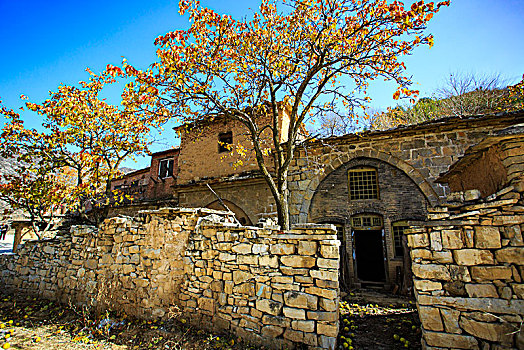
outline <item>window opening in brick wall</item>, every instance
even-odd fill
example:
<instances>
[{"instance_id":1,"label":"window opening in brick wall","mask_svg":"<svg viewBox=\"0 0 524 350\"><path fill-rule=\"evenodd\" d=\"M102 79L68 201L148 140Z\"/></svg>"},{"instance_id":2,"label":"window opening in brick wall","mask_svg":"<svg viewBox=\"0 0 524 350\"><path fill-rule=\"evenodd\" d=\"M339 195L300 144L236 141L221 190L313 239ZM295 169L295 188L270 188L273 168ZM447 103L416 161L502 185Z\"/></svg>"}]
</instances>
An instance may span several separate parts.
<instances>
[{"instance_id":1,"label":"window opening in brick wall","mask_svg":"<svg viewBox=\"0 0 524 350\"><path fill-rule=\"evenodd\" d=\"M353 169L349 170L348 174L349 182L349 190L350 200L373 199L379 199L378 183L377 178L377 173L376 169L372 168L360 168L358 169Z\"/></svg>"},{"instance_id":2,"label":"window opening in brick wall","mask_svg":"<svg viewBox=\"0 0 524 350\"><path fill-rule=\"evenodd\" d=\"M165 178L173 176L174 160L173 158L166 158L168 159L164 159L160 160L159 165L159 172L158 174L159 178Z\"/></svg>"},{"instance_id":3,"label":"window opening in brick wall","mask_svg":"<svg viewBox=\"0 0 524 350\"><path fill-rule=\"evenodd\" d=\"M230 131L228 132L219 134L218 149L219 153L229 152L233 143L233 139L232 132Z\"/></svg>"},{"instance_id":4,"label":"window opening in brick wall","mask_svg":"<svg viewBox=\"0 0 524 350\"><path fill-rule=\"evenodd\" d=\"M360 214L362 215L353 216L351 219L351 224L352 228L357 229L381 229L383 226L382 217L378 215L368 214Z\"/></svg>"},{"instance_id":5,"label":"window opening in brick wall","mask_svg":"<svg viewBox=\"0 0 524 350\"><path fill-rule=\"evenodd\" d=\"M403 257L403 255L402 238L405 230L408 229L406 222L402 221L398 222L396 222L392 224L392 230L394 246L394 254L395 258L399 258Z\"/></svg>"}]
</instances>

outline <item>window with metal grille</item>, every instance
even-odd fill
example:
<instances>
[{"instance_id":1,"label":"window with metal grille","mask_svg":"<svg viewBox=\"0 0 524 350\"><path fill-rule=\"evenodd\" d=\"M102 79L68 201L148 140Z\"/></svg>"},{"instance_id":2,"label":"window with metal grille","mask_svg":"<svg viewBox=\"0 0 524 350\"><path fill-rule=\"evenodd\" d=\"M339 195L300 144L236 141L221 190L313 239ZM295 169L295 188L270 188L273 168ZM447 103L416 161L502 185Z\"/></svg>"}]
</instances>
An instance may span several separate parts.
<instances>
[{"instance_id":1,"label":"window with metal grille","mask_svg":"<svg viewBox=\"0 0 524 350\"><path fill-rule=\"evenodd\" d=\"M394 257L399 258L403 257L404 252L403 250L402 243L402 239L404 232L409 227L403 222L397 222L392 224L392 229L394 245Z\"/></svg>"},{"instance_id":2,"label":"window with metal grille","mask_svg":"<svg viewBox=\"0 0 524 350\"><path fill-rule=\"evenodd\" d=\"M379 197L378 190L377 173L376 169L372 168L361 168L359 169L351 169L348 174L349 180L349 194L351 200L372 199L378 199Z\"/></svg>"}]
</instances>

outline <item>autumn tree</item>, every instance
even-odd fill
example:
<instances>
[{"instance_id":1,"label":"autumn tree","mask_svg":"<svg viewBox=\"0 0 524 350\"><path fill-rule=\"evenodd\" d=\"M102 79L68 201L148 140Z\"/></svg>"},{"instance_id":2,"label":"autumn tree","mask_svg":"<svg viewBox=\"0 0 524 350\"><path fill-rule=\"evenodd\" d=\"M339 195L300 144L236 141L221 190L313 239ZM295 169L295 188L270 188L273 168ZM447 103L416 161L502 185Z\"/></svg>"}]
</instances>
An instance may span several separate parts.
<instances>
[{"instance_id":1,"label":"autumn tree","mask_svg":"<svg viewBox=\"0 0 524 350\"><path fill-rule=\"evenodd\" d=\"M147 138L151 128L159 126L155 118L142 118L136 113L131 104L121 107L110 104L100 96L105 85L116 83L116 78L104 72L97 75L88 70L90 74L89 80L80 82L80 87L61 85L56 92L50 92L50 97L41 104L26 102L26 107L42 117L42 131L26 128L19 114L4 107L1 112L8 120L0 137L5 147L0 154L5 157L15 157L20 168L17 174L4 178L2 184L5 196L15 198L10 202L30 203L23 195L31 197L37 204L26 205L22 208L29 213L37 207L49 215L58 203L67 209L82 212L88 207L104 208L111 200L122 200L121 194L111 194L110 181L119 175L118 169L124 160L148 152L148 146L154 141ZM37 217L43 220L44 214Z\"/></svg>"},{"instance_id":2,"label":"autumn tree","mask_svg":"<svg viewBox=\"0 0 524 350\"><path fill-rule=\"evenodd\" d=\"M141 105L143 115L155 115L160 119L175 115L182 124L222 116L241 122L248 132L259 168L275 199L279 223L283 229L289 228L288 195L288 170L305 121L328 111L347 116L351 110L369 98L364 95L370 81L379 78L396 81L398 88L393 97L413 94L401 57L409 54L419 45L433 45L433 37L424 33L427 23L446 1L437 4L418 1L406 8L402 1L366 0L262 0L259 9L249 18L238 20L201 6L198 0L183 0L179 2L181 14L188 13L191 25L188 30L177 30L156 38L158 61L149 69L141 71L124 62L122 70L136 78L125 93L125 99ZM289 127L282 136L276 117L282 102L286 106L290 120ZM266 157L261 135L269 129L272 135L271 161ZM108 67L116 74L120 74L122 68Z\"/></svg>"}]
</instances>

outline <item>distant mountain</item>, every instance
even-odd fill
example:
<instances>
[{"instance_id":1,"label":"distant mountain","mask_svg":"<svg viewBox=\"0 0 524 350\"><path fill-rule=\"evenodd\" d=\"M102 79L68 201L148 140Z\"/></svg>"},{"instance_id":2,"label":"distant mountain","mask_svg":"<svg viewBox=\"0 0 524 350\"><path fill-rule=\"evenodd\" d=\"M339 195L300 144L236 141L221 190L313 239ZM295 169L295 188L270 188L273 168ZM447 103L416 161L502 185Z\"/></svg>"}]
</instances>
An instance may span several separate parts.
<instances>
[{"instance_id":1,"label":"distant mountain","mask_svg":"<svg viewBox=\"0 0 524 350\"><path fill-rule=\"evenodd\" d=\"M134 171L135 171L137 170L132 168L126 167L123 167L118 169L120 171L124 174L124 175L130 173Z\"/></svg>"}]
</instances>

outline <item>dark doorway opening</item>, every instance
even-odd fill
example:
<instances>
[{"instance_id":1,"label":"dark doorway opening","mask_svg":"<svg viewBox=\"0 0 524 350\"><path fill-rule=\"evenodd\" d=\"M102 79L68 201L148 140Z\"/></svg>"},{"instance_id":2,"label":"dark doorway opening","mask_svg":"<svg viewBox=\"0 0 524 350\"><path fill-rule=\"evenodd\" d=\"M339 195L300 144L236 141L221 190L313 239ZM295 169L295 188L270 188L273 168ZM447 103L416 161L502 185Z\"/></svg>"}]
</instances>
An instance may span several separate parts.
<instances>
[{"instance_id":1,"label":"dark doorway opening","mask_svg":"<svg viewBox=\"0 0 524 350\"><path fill-rule=\"evenodd\" d=\"M355 253L357 276L362 282L385 282L385 274L384 257L382 239L382 230L355 230L354 233Z\"/></svg>"}]
</instances>

